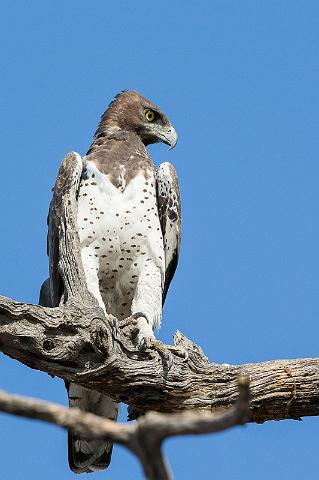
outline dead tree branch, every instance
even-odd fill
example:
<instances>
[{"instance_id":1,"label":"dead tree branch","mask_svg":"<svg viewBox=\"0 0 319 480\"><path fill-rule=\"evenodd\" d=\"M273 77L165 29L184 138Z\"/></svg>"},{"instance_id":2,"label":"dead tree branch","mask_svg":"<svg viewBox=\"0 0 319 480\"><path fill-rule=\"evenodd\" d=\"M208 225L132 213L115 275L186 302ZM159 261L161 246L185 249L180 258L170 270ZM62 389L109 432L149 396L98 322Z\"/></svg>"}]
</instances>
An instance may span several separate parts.
<instances>
[{"instance_id":1,"label":"dead tree branch","mask_svg":"<svg viewBox=\"0 0 319 480\"><path fill-rule=\"evenodd\" d=\"M172 477L164 459L161 446L165 438L178 435L210 433L222 431L236 425L242 424L246 422L249 406L249 380L242 377L239 381L239 392L238 399L234 406L222 413L213 415L207 412L196 412L190 411L172 414L148 413L133 424L120 424L80 410L75 408L68 409L58 405L20 396L12 395L0 391L0 411L24 417L45 421L73 431L86 438L98 438L118 443L126 447L140 460L146 477L150 480L170 480Z\"/></svg>"},{"instance_id":2,"label":"dead tree branch","mask_svg":"<svg viewBox=\"0 0 319 480\"><path fill-rule=\"evenodd\" d=\"M143 353L137 351L134 340L134 326L120 328L113 316L106 317L86 288L80 253L80 247L76 226L78 184L83 167L82 160L78 154L70 153L63 161L57 178L49 216L49 233L50 281L42 293L43 297L49 297L53 308L25 304L0 296L0 350L28 366L108 394L118 400L130 404L135 415L150 410L166 413L196 409L211 411L222 411L233 405L237 395L237 378L242 375L250 377L251 387L251 397L249 420L259 422L274 419L297 418L307 415L319 415L319 359L281 360L245 365L221 365L210 363L200 348L178 332L174 335L174 344L188 351L187 361L174 353L172 367L168 370L160 355L152 349Z\"/></svg>"}]
</instances>

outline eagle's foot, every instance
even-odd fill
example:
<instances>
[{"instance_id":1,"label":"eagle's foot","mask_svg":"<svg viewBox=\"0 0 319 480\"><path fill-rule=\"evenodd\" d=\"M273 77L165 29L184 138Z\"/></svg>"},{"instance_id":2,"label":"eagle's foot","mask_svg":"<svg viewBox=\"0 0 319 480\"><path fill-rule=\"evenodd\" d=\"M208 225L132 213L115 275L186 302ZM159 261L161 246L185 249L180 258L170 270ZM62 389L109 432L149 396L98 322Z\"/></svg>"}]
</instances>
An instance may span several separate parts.
<instances>
[{"instance_id":1,"label":"eagle's foot","mask_svg":"<svg viewBox=\"0 0 319 480\"><path fill-rule=\"evenodd\" d=\"M114 316L110 314L107 315L107 320L112 327L116 330L117 326L118 319Z\"/></svg>"},{"instance_id":2,"label":"eagle's foot","mask_svg":"<svg viewBox=\"0 0 319 480\"><path fill-rule=\"evenodd\" d=\"M133 338L137 335L138 331L137 323L137 319L135 315L130 316L123 319L119 319L114 316L110 314L108 316L108 320L111 324L113 328L113 334L116 339L120 341L120 336L123 332L125 336Z\"/></svg>"},{"instance_id":3,"label":"eagle's foot","mask_svg":"<svg viewBox=\"0 0 319 480\"><path fill-rule=\"evenodd\" d=\"M138 319L139 318L134 315L132 315L130 316L120 320L118 320L118 328L124 329L125 328L129 327L133 327L137 326Z\"/></svg>"},{"instance_id":4,"label":"eagle's foot","mask_svg":"<svg viewBox=\"0 0 319 480\"><path fill-rule=\"evenodd\" d=\"M138 325L138 319L139 317L135 314L132 315L123 319L118 319L117 322L117 329L122 331L124 334L132 339L136 336L139 330Z\"/></svg>"},{"instance_id":5,"label":"eagle's foot","mask_svg":"<svg viewBox=\"0 0 319 480\"><path fill-rule=\"evenodd\" d=\"M170 348L165 345L165 344L158 340L153 337L149 336L150 337L141 337L138 343L138 347L140 351L151 350L156 350L162 358L165 366L166 366L167 370L170 370L173 364L173 356L171 352L170 353Z\"/></svg>"}]
</instances>

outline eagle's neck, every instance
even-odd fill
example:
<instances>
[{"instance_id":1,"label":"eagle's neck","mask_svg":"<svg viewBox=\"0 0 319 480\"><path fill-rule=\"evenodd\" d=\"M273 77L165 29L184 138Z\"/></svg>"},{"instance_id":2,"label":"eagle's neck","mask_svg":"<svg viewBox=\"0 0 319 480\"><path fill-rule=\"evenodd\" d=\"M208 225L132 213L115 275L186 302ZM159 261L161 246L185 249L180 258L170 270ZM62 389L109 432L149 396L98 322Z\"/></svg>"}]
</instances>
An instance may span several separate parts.
<instances>
[{"instance_id":1,"label":"eagle's neck","mask_svg":"<svg viewBox=\"0 0 319 480\"><path fill-rule=\"evenodd\" d=\"M109 176L110 181L117 187L121 189L123 185L119 182L119 178L123 178L126 187L135 176L142 172L147 176L149 171L155 168L145 146L136 132L119 129L105 129L102 131L97 131L92 144L86 155L88 161L93 162L96 168L102 173Z\"/></svg>"},{"instance_id":2,"label":"eagle's neck","mask_svg":"<svg viewBox=\"0 0 319 480\"><path fill-rule=\"evenodd\" d=\"M147 154L145 146L136 132L122 129L117 126L111 125L103 125L103 129L100 124L94 136L93 141L86 155L88 155L94 152L105 150L109 150L116 146L119 147L120 143L122 147L125 151L128 147L134 149L138 149L140 153Z\"/></svg>"}]
</instances>

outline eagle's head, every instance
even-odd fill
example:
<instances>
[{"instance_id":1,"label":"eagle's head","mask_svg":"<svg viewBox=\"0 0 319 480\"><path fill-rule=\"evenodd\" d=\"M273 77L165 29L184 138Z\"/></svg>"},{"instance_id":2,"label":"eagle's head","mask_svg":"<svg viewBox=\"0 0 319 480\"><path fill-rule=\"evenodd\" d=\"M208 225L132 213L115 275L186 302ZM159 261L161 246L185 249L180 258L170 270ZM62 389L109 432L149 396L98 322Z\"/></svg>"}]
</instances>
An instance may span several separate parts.
<instances>
[{"instance_id":1,"label":"eagle's head","mask_svg":"<svg viewBox=\"0 0 319 480\"><path fill-rule=\"evenodd\" d=\"M125 91L118 94L109 106L108 110L104 114L101 120L100 127L115 131L117 130L134 131L141 139L144 144L147 145L154 143L162 142L169 145L170 149L176 145L177 141L177 133L166 116L162 113L160 109L138 93L133 91Z\"/></svg>"}]
</instances>

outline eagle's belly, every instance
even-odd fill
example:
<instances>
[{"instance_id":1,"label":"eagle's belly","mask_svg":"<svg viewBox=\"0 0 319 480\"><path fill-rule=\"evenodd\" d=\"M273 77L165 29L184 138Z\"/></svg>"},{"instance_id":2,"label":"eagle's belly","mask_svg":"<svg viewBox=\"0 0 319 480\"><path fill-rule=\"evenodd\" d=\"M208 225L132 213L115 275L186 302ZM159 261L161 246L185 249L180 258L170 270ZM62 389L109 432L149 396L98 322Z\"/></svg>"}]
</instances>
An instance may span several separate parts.
<instances>
[{"instance_id":1,"label":"eagle's belly","mask_svg":"<svg viewBox=\"0 0 319 480\"><path fill-rule=\"evenodd\" d=\"M123 184L118 188L113 185L107 176L101 173L92 162L88 162L86 176L81 180L78 201L78 223L84 268L86 275L95 270L99 280L99 290L107 312L112 314L119 318L123 318L130 315L132 303L138 282L141 276L148 279L149 283L163 281L164 269L164 248L156 201L156 183L153 170L147 171L147 179L142 171L137 175L126 185L123 177Z\"/></svg>"}]
</instances>

